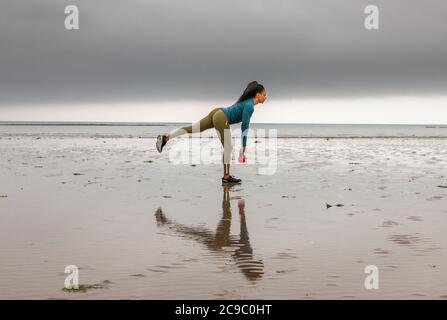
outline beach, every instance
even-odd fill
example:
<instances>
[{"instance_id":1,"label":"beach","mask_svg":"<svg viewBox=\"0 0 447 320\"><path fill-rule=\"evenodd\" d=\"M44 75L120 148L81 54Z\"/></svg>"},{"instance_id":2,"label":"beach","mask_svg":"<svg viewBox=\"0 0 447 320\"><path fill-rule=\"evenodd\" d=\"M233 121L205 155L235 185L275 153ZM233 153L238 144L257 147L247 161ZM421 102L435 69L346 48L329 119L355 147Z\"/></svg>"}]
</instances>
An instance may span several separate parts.
<instances>
[{"instance_id":1,"label":"beach","mask_svg":"<svg viewBox=\"0 0 447 320\"><path fill-rule=\"evenodd\" d=\"M258 164L236 164L231 167L232 173L243 180L242 184L225 188L221 185L222 167L221 163L201 164L174 164L169 161L169 143L161 154L155 151L155 137L133 136L41 134L35 132L27 134L0 134L0 299L330 299L447 299L447 238L444 230L447 225L447 139L422 137L361 138L293 137L277 139L277 167L273 175L260 174ZM81 292L64 292L65 267L71 265L79 267L79 280L87 289ZM379 289L365 289L365 268L372 265L379 269ZM246 152L250 158L250 144Z\"/></svg>"}]
</instances>

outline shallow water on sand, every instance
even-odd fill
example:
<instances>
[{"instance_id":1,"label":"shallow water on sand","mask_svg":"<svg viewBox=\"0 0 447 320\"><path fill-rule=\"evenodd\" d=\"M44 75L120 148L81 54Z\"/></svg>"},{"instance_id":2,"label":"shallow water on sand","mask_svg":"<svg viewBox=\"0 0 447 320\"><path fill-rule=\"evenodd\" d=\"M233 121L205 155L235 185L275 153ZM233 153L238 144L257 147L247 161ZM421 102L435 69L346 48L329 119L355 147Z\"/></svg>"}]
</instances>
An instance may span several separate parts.
<instances>
[{"instance_id":1,"label":"shallow water on sand","mask_svg":"<svg viewBox=\"0 0 447 320\"><path fill-rule=\"evenodd\" d=\"M0 140L0 298L79 299L153 299L237 299L400 298L447 298L447 239L444 231L447 221L447 150L445 139L398 138L394 139L278 139L278 165L274 175L258 174L258 165L232 165L232 173L243 179L243 184L226 188L220 185L221 164L176 165L168 161L169 147L160 155L153 149L155 139L114 139L13 137ZM98 284L97 288L77 293L63 292L66 265L78 265L81 284ZM380 271L379 290L365 290L366 265L376 265Z\"/></svg>"}]
</instances>

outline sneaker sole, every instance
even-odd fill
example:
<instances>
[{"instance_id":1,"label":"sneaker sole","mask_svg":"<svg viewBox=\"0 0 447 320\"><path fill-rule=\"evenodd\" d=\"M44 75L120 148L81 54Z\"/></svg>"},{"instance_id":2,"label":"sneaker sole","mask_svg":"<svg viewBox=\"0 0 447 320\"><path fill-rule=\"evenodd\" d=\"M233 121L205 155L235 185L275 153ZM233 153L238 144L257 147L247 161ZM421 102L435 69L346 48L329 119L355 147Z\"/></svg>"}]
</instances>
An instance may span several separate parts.
<instances>
[{"instance_id":1,"label":"sneaker sole","mask_svg":"<svg viewBox=\"0 0 447 320\"><path fill-rule=\"evenodd\" d=\"M226 182L222 181L222 185L226 185L230 184L228 185L241 184L242 182L243 181L233 182Z\"/></svg>"},{"instance_id":2,"label":"sneaker sole","mask_svg":"<svg viewBox=\"0 0 447 320\"><path fill-rule=\"evenodd\" d=\"M163 139L161 135L160 134L157 138L156 147L157 151L160 153L162 152L162 148L161 147Z\"/></svg>"}]
</instances>

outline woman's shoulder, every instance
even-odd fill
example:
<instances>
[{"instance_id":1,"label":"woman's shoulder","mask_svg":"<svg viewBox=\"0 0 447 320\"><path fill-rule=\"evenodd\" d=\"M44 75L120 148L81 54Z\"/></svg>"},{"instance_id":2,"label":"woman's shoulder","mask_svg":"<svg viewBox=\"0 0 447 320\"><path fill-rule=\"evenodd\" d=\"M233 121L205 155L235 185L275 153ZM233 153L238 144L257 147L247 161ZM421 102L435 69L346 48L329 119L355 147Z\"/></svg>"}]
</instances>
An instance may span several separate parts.
<instances>
[{"instance_id":1,"label":"woman's shoulder","mask_svg":"<svg viewBox=\"0 0 447 320\"><path fill-rule=\"evenodd\" d=\"M253 99L251 98L244 101L244 109L251 113L254 111L254 106Z\"/></svg>"},{"instance_id":2,"label":"woman's shoulder","mask_svg":"<svg viewBox=\"0 0 447 320\"><path fill-rule=\"evenodd\" d=\"M253 101L253 100L254 99L250 98L246 100L245 100L242 102L240 103L244 106L248 106L246 107L252 108L254 106Z\"/></svg>"}]
</instances>

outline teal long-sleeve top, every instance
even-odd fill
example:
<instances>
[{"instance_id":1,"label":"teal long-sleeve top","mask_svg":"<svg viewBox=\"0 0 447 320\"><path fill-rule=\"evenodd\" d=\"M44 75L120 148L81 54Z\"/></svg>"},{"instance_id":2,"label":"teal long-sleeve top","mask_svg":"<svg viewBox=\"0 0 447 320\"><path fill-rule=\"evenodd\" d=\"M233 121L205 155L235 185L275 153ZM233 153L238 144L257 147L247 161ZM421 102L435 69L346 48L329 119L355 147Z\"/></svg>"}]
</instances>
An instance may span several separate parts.
<instances>
[{"instance_id":1,"label":"teal long-sleeve top","mask_svg":"<svg viewBox=\"0 0 447 320\"><path fill-rule=\"evenodd\" d=\"M224 113L228 119L229 124L233 124L241 122L241 132L242 146L246 147L248 131L250 122L251 115L254 111L254 106L253 99L252 98L245 100L225 108L221 108Z\"/></svg>"}]
</instances>

